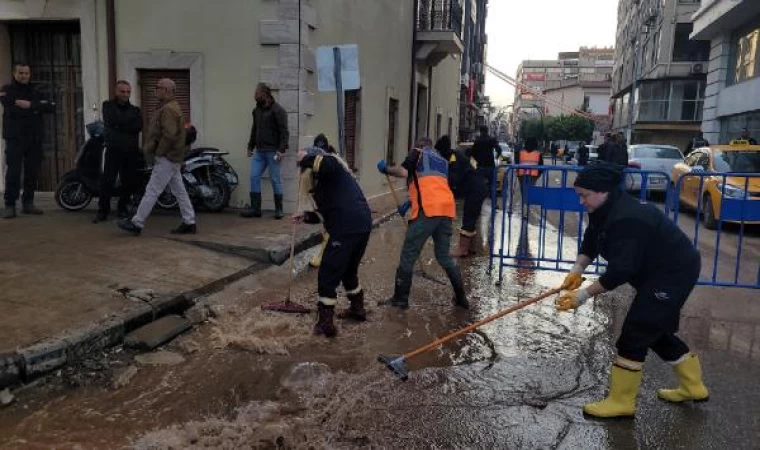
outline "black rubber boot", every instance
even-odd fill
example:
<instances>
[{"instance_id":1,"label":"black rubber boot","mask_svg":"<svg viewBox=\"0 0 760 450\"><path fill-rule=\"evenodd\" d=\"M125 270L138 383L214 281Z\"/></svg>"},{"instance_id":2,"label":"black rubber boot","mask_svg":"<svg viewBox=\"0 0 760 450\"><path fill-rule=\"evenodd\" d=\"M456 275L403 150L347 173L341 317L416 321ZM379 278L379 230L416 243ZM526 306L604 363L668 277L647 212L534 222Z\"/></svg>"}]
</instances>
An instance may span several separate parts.
<instances>
[{"instance_id":1,"label":"black rubber boot","mask_svg":"<svg viewBox=\"0 0 760 450\"><path fill-rule=\"evenodd\" d=\"M262 216L261 209L261 193L250 193L250 209L242 212L240 216L247 218L258 218Z\"/></svg>"},{"instance_id":2,"label":"black rubber boot","mask_svg":"<svg viewBox=\"0 0 760 450\"><path fill-rule=\"evenodd\" d=\"M276 220L280 220L284 217L283 200L283 195L275 195L274 197L275 209L275 218Z\"/></svg>"},{"instance_id":3,"label":"black rubber boot","mask_svg":"<svg viewBox=\"0 0 760 450\"><path fill-rule=\"evenodd\" d=\"M364 293L363 290L354 295L347 295L350 302L350 307L346 310L339 313L338 316L341 319L348 319L362 322L366 321L366 312L364 302Z\"/></svg>"},{"instance_id":4,"label":"black rubber boot","mask_svg":"<svg viewBox=\"0 0 760 450\"><path fill-rule=\"evenodd\" d=\"M22 213L28 215L42 215L43 211L38 208L32 203L25 203L22 207Z\"/></svg>"},{"instance_id":5,"label":"black rubber boot","mask_svg":"<svg viewBox=\"0 0 760 450\"><path fill-rule=\"evenodd\" d=\"M409 295L411 290L412 280L412 273L405 274L398 268L396 272L394 292L393 297L385 301L378 303L381 305L390 305L404 310L409 308Z\"/></svg>"},{"instance_id":6,"label":"black rubber boot","mask_svg":"<svg viewBox=\"0 0 760 450\"><path fill-rule=\"evenodd\" d=\"M314 327L314 335L323 335L328 338L332 338L337 336L337 329L334 324L334 306L329 306L318 302L317 317L317 322Z\"/></svg>"},{"instance_id":7,"label":"black rubber boot","mask_svg":"<svg viewBox=\"0 0 760 450\"><path fill-rule=\"evenodd\" d=\"M17 217L16 207L12 205L7 205L4 210L3 218L6 219L12 219Z\"/></svg>"},{"instance_id":8,"label":"black rubber boot","mask_svg":"<svg viewBox=\"0 0 760 450\"><path fill-rule=\"evenodd\" d=\"M465 292L460 270L458 267L455 267L446 271L453 288L455 296L453 300L456 305L465 309L469 309L469 302Z\"/></svg>"}]
</instances>

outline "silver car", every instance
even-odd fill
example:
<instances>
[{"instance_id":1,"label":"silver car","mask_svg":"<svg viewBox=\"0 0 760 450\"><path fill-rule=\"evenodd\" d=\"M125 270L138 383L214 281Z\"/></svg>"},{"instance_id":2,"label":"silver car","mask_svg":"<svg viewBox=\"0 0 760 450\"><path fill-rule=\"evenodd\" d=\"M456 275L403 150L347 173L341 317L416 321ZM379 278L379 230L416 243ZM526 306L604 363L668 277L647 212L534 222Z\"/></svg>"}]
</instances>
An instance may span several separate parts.
<instances>
[{"instance_id":1,"label":"silver car","mask_svg":"<svg viewBox=\"0 0 760 450\"><path fill-rule=\"evenodd\" d=\"M629 154L629 168L638 169L651 172L659 172L647 175L647 184L646 189L650 191L665 192L669 186L668 177L671 173L674 166L679 163L683 163L684 157L679 148L669 145L649 144L631 145L628 150ZM628 174L626 182L627 188L632 191L640 191L644 175Z\"/></svg>"}]
</instances>

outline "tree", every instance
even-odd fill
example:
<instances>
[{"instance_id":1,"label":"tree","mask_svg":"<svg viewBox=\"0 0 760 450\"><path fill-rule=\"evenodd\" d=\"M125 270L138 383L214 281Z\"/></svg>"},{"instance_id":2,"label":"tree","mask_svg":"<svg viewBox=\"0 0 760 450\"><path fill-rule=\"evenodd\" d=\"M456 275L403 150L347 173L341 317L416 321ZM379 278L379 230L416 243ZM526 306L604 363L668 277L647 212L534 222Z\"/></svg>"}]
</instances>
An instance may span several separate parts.
<instances>
[{"instance_id":1,"label":"tree","mask_svg":"<svg viewBox=\"0 0 760 450\"><path fill-rule=\"evenodd\" d=\"M593 138L594 124L591 120L577 116L566 116L562 116L549 118L546 124L546 138L553 141L560 140L589 142Z\"/></svg>"},{"instance_id":2,"label":"tree","mask_svg":"<svg viewBox=\"0 0 760 450\"><path fill-rule=\"evenodd\" d=\"M545 125L541 119L529 119L521 122L520 127L520 133L521 139L534 138L540 141L545 138Z\"/></svg>"}]
</instances>

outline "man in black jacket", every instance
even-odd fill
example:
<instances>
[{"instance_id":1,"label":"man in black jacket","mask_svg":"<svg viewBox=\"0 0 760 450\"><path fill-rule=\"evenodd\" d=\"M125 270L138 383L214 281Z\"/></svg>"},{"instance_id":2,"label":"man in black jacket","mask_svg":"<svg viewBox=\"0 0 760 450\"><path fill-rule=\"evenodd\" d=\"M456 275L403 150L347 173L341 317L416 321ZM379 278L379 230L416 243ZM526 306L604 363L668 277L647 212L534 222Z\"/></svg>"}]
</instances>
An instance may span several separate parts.
<instances>
[{"instance_id":1,"label":"man in black jacket","mask_svg":"<svg viewBox=\"0 0 760 450\"><path fill-rule=\"evenodd\" d=\"M248 144L248 156L252 158L250 180L250 195L251 209L240 214L244 217L261 217L261 177L268 167L274 193L275 213L275 220L284 218L283 205L283 190L280 172L281 160L288 148L289 134L287 112L273 98L270 87L262 82L257 87L255 93L256 107L253 111L253 123Z\"/></svg>"},{"instance_id":2,"label":"man in black jacket","mask_svg":"<svg viewBox=\"0 0 760 450\"><path fill-rule=\"evenodd\" d=\"M41 96L30 83L31 71L28 65L19 63L14 66L13 83L0 88L0 102L3 106L3 137L6 142L6 165L5 206L4 219L16 218L16 205L21 187L21 176L23 168L24 189L22 200L22 213L40 215L43 212L34 206L34 192L36 188L42 157L43 113L52 111L52 104Z\"/></svg>"},{"instance_id":3,"label":"man in black jacket","mask_svg":"<svg viewBox=\"0 0 760 450\"><path fill-rule=\"evenodd\" d=\"M573 268L561 287L570 290L558 299L557 307L560 312L578 308L590 298L628 283L636 289L636 295L626 317L616 345L618 356L611 369L608 396L602 401L585 405L584 414L604 418L635 416L636 400L642 377L642 368L649 349L672 366L679 381L678 389L658 389L658 397L668 402L703 401L708 399L708 391L702 381L700 361L676 335L679 327L680 311L699 278L701 262L699 253L679 227L654 205L641 203L620 189L624 168L614 164L590 165L580 173L575 182L575 189L589 214L589 226L584 235L580 253ZM600 280L581 290L582 274L588 265L600 255L609 263Z\"/></svg>"},{"instance_id":4,"label":"man in black jacket","mask_svg":"<svg viewBox=\"0 0 760 450\"><path fill-rule=\"evenodd\" d=\"M300 212L294 216L294 222L323 223L329 237L321 262L318 275L318 320L314 328L315 334L331 338L338 334L333 319L335 306L337 302L337 289L342 282L350 303L350 308L338 316L342 318L365 322L364 294L358 278L358 270L369 240L372 227L371 211L362 190L346 163L337 155L315 147L307 151L301 150L298 155L302 179L301 183L302 191L299 195L312 195L316 206L316 211ZM329 147L325 138L325 148Z\"/></svg>"},{"instance_id":5,"label":"man in black jacket","mask_svg":"<svg viewBox=\"0 0 760 450\"><path fill-rule=\"evenodd\" d=\"M118 216L123 219L130 216L128 206L131 195L136 189L136 178L141 156L138 140L139 134L142 129L142 118L140 109L130 103L131 87L129 83L123 80L117 82L114 90L115 94L115 99L104 102L102 110L105 129L105 142L106 148L104 169L101 179L99 199L99 206L94 223L107 220L109 213L117 174L120 178L122 187L118 204Z\"/></svg>"},{"instance_id":6,"label":"man in black jacket","mask_svg":"<svg viewBox=\"0 0 760 450\"><path fill-rule=\"evenodd\" d=\"M480 135L476 138L471 151L471 156L476 161L478 172L488 181L489 187L493 179L493 172L495 165L495 158L501 155L501 149L497 140L488 134L488 128L484 126L480 128Z\"/></svg>"}]
</instances>

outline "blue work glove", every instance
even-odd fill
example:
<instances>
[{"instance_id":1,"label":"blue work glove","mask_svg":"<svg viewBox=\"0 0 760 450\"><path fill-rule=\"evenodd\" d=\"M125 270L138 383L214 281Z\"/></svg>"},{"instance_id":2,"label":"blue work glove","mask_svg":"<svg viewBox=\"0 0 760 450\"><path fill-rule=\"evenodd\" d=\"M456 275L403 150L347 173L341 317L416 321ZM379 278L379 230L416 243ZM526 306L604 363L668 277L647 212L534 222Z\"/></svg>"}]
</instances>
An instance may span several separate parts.
<instances>
[{"instance_id":1,"label":"blue work glove","mask_svg":"<svg viewBox=\"0 0 760 450\"><path fill-rule=\"evenodd\" d=\"M398 214L403 218L412 206L410 201L408 199L406 202L402 204L397 207Z\"/></svg>"},{"instance_id":2,"label":"blue work glove","mask_svg":"<svg viewBox=\"0 0 760 450\"><path fill-rule=\"evenodd\" d=\"M387 164L385 160L379 160L377 164L377 168L380 173L386 175L388 174L387 169L388 169Z\"/></svg>"}]
</instances>

